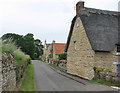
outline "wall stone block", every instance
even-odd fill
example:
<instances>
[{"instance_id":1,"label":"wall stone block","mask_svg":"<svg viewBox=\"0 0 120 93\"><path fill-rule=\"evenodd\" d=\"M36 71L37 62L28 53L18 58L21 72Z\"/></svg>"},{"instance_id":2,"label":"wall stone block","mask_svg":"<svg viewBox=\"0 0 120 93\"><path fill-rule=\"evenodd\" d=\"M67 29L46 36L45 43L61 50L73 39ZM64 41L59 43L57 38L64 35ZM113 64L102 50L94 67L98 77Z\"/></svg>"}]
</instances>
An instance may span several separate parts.
<instances>
[{"instance_id":1,"label":"wall stone block","mask_svg":"<svg viewBox=\"0 0 120 93\"><path fill-rule=\"evenodd\" d=\"M11 54L3 54L2 57L2 78L3 76L2 83L2 91L13 91L16 87L16 74L15 70L16 66L16 62Z\"/></svg>"}]
</instances>

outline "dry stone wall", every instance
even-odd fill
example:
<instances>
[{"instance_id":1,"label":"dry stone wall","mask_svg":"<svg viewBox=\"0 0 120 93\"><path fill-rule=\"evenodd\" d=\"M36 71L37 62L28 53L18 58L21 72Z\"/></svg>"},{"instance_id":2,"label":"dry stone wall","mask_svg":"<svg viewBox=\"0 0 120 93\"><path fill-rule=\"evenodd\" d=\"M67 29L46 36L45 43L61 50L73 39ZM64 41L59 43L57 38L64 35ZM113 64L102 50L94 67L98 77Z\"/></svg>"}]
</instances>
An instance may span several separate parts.
<instances>
[{"instance_id":1,"label":"dry stone wall","mask_svg":"<svg viewBox=\"0 0 120 93\"><path fill-rule=\"evenodd\" d=\"M16 62L11 54L2 54L2 78L3 76L2 83L2 91L11 91L15 90L16 86L16 70L15 72L16 66Z\"/></svg>"},{"instance_id":2,"label":"dry stone wall","mask_svg":"<svg viewBox=\"0 0 120 93\"><path fill-rule=\"evenodd\" d=\"M0 93L2 92L2 54L0 54Z\"/></svg>"},{"instance_id":3,"label":"dry stone wall","mask_svg":"<svg viewBox=\"0 0 120 93\"><path fill-rule=\"evenodd\" d=\"M116 45L114 51L108 52L96 52L95 55L95 67L101 67L106 69L110 69L112 72L116 72L116 65L112 63L114 62L118 62L119 60L118 61L118 56L116 56L117 47Z\"/></svg>"},{"instance_id":4,"label":"dry stone wall","mask_svg":"<svg viewBox=\"0 0 120 93\"><path fill-rule=\"evenodd\" d=\"M67 70L67 61L65 60L61 60L55 59L57 60L49 59L50 60L49 63L53 64L59 67L65 69L63 70Z\"/></svg>"},{"instance_id":5,"label":"dry stone wall","mask_svg":"<svg viewBox=\"0 0 120 93\"><path fill-rule=\"evenodd\" d=\"M96 72L95 73L95 78L98 77L96 78L101 79L115 84L120 84L120 73L108 72L102 71L98 72L100 71Z\"/></svg>"}]
</instances>

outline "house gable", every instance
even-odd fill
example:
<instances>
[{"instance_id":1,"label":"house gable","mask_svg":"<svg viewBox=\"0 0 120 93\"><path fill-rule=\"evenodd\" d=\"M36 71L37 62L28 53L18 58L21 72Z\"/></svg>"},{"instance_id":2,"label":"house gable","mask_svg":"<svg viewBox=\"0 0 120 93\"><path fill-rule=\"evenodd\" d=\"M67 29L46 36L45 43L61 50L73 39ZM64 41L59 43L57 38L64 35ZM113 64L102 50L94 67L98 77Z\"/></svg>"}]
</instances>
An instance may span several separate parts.
<instances>
[{"instance_id":1,"label":"house gable","mask_svg":"<svg viewBox=\"0 0 120 93\"><path fill-rule=\"evenodd\" d=\"M67 62L68 60L67 67L68 73L69 73L73 74L78 75L87 79L92 79L94 77L94 73L93 69L94 65L94 51L93 51L90 43L87 36L81 20L80 17L78 17L75 22L71 36L68 48L67 55Z\"/></svg>"}]
</instances>

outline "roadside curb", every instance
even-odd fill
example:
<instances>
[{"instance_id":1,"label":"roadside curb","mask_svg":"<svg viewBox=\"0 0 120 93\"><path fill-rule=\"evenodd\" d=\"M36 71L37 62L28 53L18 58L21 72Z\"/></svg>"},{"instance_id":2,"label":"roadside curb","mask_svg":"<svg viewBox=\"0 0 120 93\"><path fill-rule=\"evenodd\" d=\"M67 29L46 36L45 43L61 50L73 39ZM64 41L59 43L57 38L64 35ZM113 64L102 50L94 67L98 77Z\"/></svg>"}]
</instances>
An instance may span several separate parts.
<instances>
[{"instance_id":1,"label":"roadside curb","mask_svg":"<svg viewBox=\"0 0 120 93\"><path fill-rule=\"evenodd\" d=\"M87 86L91 86L91 84L94 84L85 79L80 77L75 77L77 76L64 72L63 72L49 65L50 68L57 73L65 77L75 81L83 85ZM108 87L112 87L110 88L120 90L120 88L119 87L111 86L105 86ZM100 86L101 86L101 85L100 84ZM104 86L104 85L103 84L103 86Z\"/></svg>"},{"instance_id":2,"label":"roadside curb","mask_svg":"<svg viewBox=\"0 0 120 93\"><path fill-rule=\"evenodd\" d=\"M68 73L63 72L49 65L49 67L57 73L63 76L75 81L81 84L86 85L90 84L92 83L88 83L87 80L82 80L82 78L79 78L72 75Z\"/></svg>"}]
</instances>

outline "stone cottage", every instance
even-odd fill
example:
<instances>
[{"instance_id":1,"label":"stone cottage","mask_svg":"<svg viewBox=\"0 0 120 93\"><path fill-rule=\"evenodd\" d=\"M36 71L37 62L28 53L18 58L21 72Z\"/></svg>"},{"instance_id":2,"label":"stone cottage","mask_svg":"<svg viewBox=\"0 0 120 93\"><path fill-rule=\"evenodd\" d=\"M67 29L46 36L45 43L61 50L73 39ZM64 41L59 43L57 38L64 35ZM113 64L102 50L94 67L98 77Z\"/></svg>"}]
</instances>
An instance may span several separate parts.
<instances>
[{"instance_id":1,"label":"stone cottage","mask_svg":"<svg viewBox=\"0 0 120 93\"><path fill-rule=\"evenodd\" d=\"M69 33L67 42L65 50L67 53L67 72L90 80L94 77L94 72L93 68L96 67L101 67L103 68L112 70L112 72L120 72L120 63L118 59L120 50L119 51L119 46L120 42L118 42L118 12L102 10L92 8L88 8L84 7L84 3L83 1L79 1L76 5L76 15L73 19L71 25L70 31Z\"/></svg>"},{"instance_id":2,"label":"stone cottage","mask_svg":"<svg viewBox=\"0 0 120 93\"><path fill-rule=\"evenodd\" d=\"M52 46L52 57L54 60L58 58L58 54L64 53L65 48L66 44L64 43L55 43L54 39L53 41Z\"/></svg>"},{"instance_id":3,"label":"stone cottage","mask_svg":"<svg viewBox=\"0 0 120 93\"><path fill-rule=\"evenodd\" d=\"M54 60L58 58L58 54L64 53L65 48L66 44L64 43L55 43L55 40L52 40L54 41L50 44L49 42L49 44L45 42L47 41L45 39L44 48L44 57L46 60L46 62L48 62L50 57L51 58Z\"/></svg>"}]
</instances>

